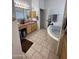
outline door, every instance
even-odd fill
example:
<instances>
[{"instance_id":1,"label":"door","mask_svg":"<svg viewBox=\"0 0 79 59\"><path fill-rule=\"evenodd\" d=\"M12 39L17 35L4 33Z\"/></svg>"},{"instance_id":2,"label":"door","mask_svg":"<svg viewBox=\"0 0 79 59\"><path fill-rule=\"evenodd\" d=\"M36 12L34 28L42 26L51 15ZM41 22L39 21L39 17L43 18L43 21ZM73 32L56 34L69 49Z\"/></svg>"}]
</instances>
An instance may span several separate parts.
<instances>
[{"instance_id":1,"label":"door","mask_svg":"<svg viewBox=\"0 0 79 59\"><path fill-rule=\"evenodd\" d=\"M59 48L59 49L58 56L59 54L59 59L67 59L67 34L63 34L65 35L60 39Z\"/></svg>"},{"instance_id":2,"label":"door","mask_svg":"<svg viewBox=\"0 0 79 59\"><path fill-rule=\"evenodd\" d=\"M40 9L40 29L45 28L45 13L44 9Z\"/></svg>"}]
</instances>

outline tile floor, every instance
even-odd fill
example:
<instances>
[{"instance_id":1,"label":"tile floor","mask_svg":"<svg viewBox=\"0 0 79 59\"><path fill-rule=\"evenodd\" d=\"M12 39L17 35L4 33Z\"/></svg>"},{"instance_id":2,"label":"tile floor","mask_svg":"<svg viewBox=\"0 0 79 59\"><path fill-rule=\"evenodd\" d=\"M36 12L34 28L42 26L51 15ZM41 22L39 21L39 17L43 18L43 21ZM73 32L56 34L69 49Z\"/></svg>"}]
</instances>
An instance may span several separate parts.
<instances>
[{"instance_id":1,"label":"tile floor","mask_svg":"<svg viewBox=\"0 0 79 59\"><path fill-rule=\"evenodd\" d=\"M42 30L38 30L28 35L26 38L27 39L33 42L33 44L29 50L28 50L26 54L25 52L25 56L28 57L24 59L58 59L58 58L55 53L56 53L56 49L57 43L55 40L50 37L45 29L40 29Z\"/></svg>"}]
</instances>

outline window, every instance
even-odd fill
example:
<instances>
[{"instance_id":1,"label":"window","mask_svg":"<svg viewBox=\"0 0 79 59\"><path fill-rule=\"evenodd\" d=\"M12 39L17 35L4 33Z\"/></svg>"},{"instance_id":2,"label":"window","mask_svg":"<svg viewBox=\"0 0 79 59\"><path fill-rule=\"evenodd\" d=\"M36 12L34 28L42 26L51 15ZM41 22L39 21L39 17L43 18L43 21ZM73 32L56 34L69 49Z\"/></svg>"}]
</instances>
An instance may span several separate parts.
<instances>
[{"instance_id":1,"label":"window","mask_svg":"<svg viewBox=\"0 0 79 59\"><path fill-rule=\"evenodd\" d=\"M27 19L28 11L25 9L16 7L15 10L16 8L16 19L19 20L26 20Z\"/></svg>"}]
</instances>

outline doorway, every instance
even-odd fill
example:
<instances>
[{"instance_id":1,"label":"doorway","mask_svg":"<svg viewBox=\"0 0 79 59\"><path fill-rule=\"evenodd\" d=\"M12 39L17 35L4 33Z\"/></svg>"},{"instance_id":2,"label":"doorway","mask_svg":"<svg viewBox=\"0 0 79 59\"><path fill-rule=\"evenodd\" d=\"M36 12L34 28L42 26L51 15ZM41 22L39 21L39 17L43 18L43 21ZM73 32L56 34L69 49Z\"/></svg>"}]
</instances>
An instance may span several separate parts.
<instances>
[{"instance_id":1,"label":"doorway","mask_svg":"<svg viewBox=\"0 0 79 59\"><path fill-rule=\"evenodd\" d=\"M40 9L40 29L44 29L45 27L45 10L44 9Z\"/></svg>"}]
</instances>

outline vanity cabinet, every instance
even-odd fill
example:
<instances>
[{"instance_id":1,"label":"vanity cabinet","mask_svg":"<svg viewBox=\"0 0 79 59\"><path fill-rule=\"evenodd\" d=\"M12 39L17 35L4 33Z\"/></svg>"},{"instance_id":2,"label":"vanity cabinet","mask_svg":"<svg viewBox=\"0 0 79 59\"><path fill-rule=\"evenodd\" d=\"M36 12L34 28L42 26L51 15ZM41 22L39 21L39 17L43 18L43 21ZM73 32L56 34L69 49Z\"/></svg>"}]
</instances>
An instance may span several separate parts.
<instances>
[{"instance_id":1,"label":"vanity cabinet","mask_svg":"<svg viewBox=\"0 0 79 59\"><path fill-rule=\"evenodd\" d=\"M25 28L26 28L27 34L28 34L36 30L37 30L37 22L35 21L30 21L32 22L27 22L23 24L19 24L18 27L19 25L19 30L21 30Z\"/></svg>"},{"instance_id":2,"label":"vanity cabinet","mask_svg":"<svg viewBox=\"0 0 79 59\"><path fill-rule=\"evenodd\" d=\"M36 22L34 23L28 24L26 28L27 30L27 34L28 34L36 30L37 28L37 23Z\"/></svg>"}]
</instances>

